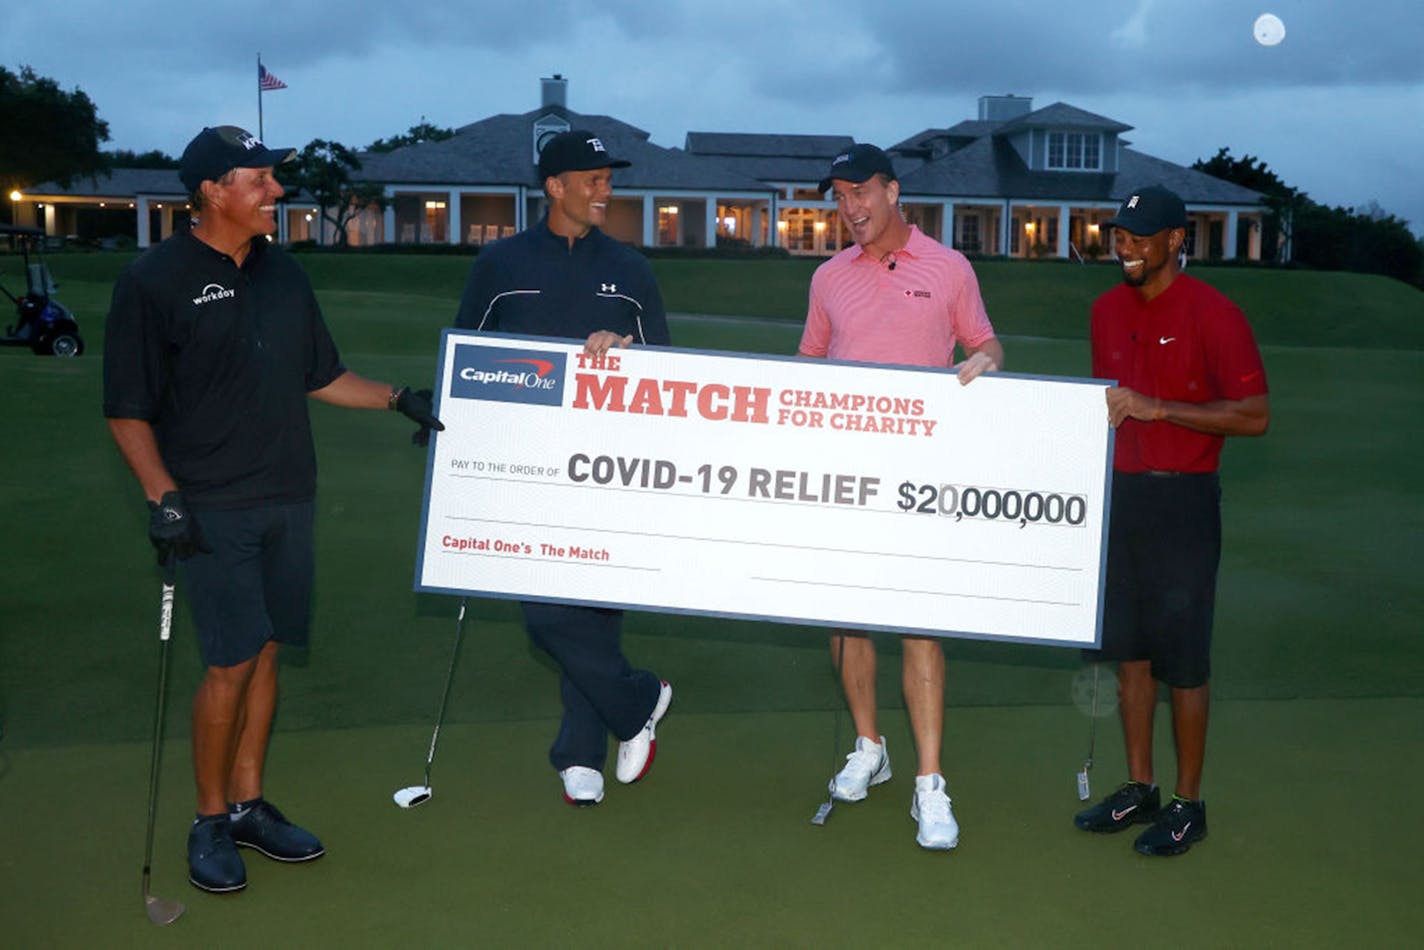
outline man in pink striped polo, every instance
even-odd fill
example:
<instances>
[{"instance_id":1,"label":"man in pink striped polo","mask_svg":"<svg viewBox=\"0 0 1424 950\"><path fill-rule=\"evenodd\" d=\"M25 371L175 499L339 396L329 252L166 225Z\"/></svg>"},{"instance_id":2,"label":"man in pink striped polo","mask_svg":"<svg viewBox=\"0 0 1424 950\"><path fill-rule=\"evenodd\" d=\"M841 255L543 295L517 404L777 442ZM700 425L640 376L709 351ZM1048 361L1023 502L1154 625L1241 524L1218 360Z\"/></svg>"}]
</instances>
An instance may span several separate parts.
<instances>
[{"instance_id":1,"label":"man in pink striped polo","mask_svg":"<svg viewBox=\"0 0 1424 950\"><path fill-rule=\"evenodd\" d=\"M905 221L898 207L899 183L888 155L873 145L857 144L835 158L819 190L831 189L839 214L856 242L819 266L812 278L807 319L799 349L801 356L902 365L952 367L957 343L967 356L957 367L960 384L1003 367L1003 351L986 314L975 275L965 256L931 239ZM902 684L919 760L910 816L918 822L917 842L926 849L946 850L956 847L959 833L940 764L944 708L944 655L938 638L903 636ZM839 801L863 801L869 788L892 777L885 737L879 733L876 716L876 658L873 642L863 634L840 630L830 642L857 733L854 749L831 784L831 794Z\"/></svg>"}]
</instances>

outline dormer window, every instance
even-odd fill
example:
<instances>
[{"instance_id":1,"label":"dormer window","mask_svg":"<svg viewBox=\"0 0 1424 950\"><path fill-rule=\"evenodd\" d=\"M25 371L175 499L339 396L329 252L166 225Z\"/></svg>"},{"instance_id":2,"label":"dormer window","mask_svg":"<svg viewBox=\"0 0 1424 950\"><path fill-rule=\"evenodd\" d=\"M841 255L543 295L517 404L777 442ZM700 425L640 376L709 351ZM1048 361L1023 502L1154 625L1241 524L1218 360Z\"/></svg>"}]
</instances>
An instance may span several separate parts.
<instances>
[{"instance_id":1,"label":"dormer window","mask_svg":"<svg viewBox=\"0 0 1424 950\"><path fill-rule=\"evenodd\" d=\"M1102 167L1102 146L1100 133L1088 133L1052 131L1048 135L1047 167L1053 170L1100 171Z\"/></svg>"}]
</instances>

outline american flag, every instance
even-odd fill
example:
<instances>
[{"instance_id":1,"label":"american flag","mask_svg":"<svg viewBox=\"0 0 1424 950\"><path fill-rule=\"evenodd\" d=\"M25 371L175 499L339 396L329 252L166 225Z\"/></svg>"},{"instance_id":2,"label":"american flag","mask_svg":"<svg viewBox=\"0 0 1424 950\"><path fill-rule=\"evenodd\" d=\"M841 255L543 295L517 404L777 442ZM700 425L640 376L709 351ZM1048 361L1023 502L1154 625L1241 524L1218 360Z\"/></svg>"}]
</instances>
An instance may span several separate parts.
<instances>
[{"instance_id":1,"label":"american flag","mask_svg":"<svg viewBox=\"0 0 1424 950\"><path fill-rule=\"evenodd\" d=\"M287 84L278 78L259 63L259 89L263 91L270 91L283 89L287 88Z\"/></svg>"}]
</instances>

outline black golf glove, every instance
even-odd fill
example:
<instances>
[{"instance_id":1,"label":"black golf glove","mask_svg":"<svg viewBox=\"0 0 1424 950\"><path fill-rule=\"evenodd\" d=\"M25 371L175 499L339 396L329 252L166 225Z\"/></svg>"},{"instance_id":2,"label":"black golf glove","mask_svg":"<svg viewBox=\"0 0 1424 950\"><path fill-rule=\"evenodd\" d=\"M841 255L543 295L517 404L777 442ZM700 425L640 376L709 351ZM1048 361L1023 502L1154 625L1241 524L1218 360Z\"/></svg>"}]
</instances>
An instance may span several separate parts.
<instances>
[{"instance_id":1,"label":"black golf glove","mask_svg":"<svg viewBox=\"0 0 1424 950\"><path fill-rule=\"evenodd\" d=\"M209 553L212 549L203 541L199 527L187 508L181 492L175 490L164 493L158 503L149 502L150 513L149 538L157 551L159 566L170 567L174 559L186 559L199 552Z\"/></svg>"},{"instance_id":2,"label":"black golf glove","mask_svg":"<svg viewBox=\"0 0 1424 950\"><path fill-rule=\"evenodd\" d=\"M390 408L401 413L419 424L420 428L411 436L412 444L423 447L428 445L431 430L443 431L445 427L434 415L432 406L433 392L428 389L413 391L403 386L393 392L390 399Z\"/></svg>"}]
</instances>

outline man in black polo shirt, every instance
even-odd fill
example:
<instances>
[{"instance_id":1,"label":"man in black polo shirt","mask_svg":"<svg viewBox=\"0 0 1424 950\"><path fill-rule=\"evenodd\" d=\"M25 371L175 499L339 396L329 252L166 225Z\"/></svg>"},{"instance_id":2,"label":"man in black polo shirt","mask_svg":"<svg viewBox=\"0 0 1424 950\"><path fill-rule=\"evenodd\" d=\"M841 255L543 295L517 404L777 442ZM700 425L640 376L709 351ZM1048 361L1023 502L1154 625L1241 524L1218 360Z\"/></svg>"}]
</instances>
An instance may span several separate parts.
<instances>
[{"instance_id":1,"label":"man in black polo shirt","mask_svg":"<svg viewBox=\"0 0 1424 950\"><path fill-rule=\"evenodd\" d=\"M551 138L539 156L538 171L549 205L548 215L532 228L483 249L472 267L455 324L464 329L584 340L587 353L601 356L614 346L668 344L669 335L661 297L646 259L600 230L611 196L611 169L631 164L611 157L594 133L578 129ZM621 651L622 611L570 605L526 602L522 605L529 637L559 664L564 715L549 758L563 780L565 799L575 805L594 805L603 799L608 733L620 739L615 776L623 783L635 782L646 773L656 751L655 728L671 701L671 686L652 672L633 668Z\"/></svg>"},{"instance_id":2,"label":"man in black polo shirt","mask_svg":"<svg viewBox=\"0 0 1424 950\"><path fill-rule=\"evenodd\" d=\"M306 397L350 408L394 409L427 427L444 428L432 415L428 395L367 380L345 369L302 269L265 237L276 230L275 202L283 193L272 166L295 157L294 149L270 149L239 127L206 128L189 143L180 162L180 176L191 197L197 224L145 253L120 274L106 325L103 409L116 444L143 488L151 510L149 535L167 572L180 561L206 672L194 699L191 727L198 810L189 838L190 881L201 889L218 893L244 888L247 876L236 846L252 847L279 861L307 861L325 853L318 838L292 824L263 797L263 764L276 700L278 643L306 644L313 572L313 508L316 468Z\"/></svg>"}]
</instances>

